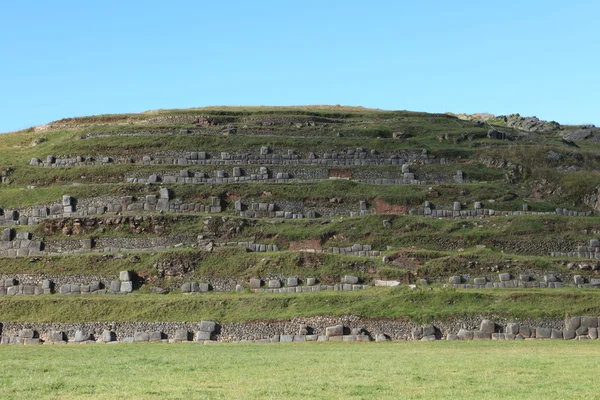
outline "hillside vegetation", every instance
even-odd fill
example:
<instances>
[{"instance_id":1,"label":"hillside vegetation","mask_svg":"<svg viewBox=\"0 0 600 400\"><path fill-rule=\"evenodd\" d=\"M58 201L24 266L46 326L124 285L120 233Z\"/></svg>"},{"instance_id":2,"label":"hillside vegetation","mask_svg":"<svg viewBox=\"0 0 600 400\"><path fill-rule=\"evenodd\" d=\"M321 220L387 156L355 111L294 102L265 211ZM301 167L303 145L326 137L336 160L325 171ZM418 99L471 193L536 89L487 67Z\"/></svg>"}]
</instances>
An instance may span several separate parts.
<instances>
[{"instance_id":1,"label":"hillside vegetation","mask_svg":"<svg viewBox=\"0 0 600 400\"><path fill-rule=\"evenodd\" d=\"M43 279L54 279L58 287L65 282L87 285L100 279L106 286L124 270L132 271L135 296L93 298L55 295L0 297L0 309L5 321L78 321L92 315L109 320L174 320L200 312L216 319L233 321L327 314L420 319L438 316L500 312L515 316L558 316L565 312L582 313L597 310L596 279L600 269L599 221L600 199L600 129L590 126L571 126L519 116L433 114L336 106L298 107L215 107L68 118L22 131L3 134L0 139L0 219L6 244L0 247L0 278L15 278L20 285L40 285ZM380 280L416 285L417 291L433 287L421 309L411 299L411 291L372 288L365 291L284 294L250 293L250 279L260 279L266 289L269 281L297 277L302 287L313 277L319 285L336 286L346 276L356 276L361 284L372 286ZM180 295L185 282L207 282L215 292L233 291L238 284L243 294L217 293L193 300ZM498 283L502 273L510 275L510 282L539 282L543 284L489 290L473 286L475 277ZM35 251L18 251L32 242L41 243ZM564 289L543 289L556 279ZM463 285L445 289L453 276Z\"/></svg>"}]
</instances>

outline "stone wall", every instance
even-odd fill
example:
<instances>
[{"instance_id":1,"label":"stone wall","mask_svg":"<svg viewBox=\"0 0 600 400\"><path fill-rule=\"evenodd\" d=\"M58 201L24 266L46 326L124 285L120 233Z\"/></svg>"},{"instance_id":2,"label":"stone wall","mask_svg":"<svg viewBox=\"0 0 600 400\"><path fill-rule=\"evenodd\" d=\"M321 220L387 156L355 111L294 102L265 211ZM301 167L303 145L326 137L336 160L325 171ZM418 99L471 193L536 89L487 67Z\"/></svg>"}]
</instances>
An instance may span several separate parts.
<instances>
[{"instance_id":1,"label":"stone wall","mask_svg":"<svg viewBox=\"0 0 600 400\"><path fill-rule=\"evenodd\" d=\"M220 324L210 321L188 322L90 322L70 324L54 323L0 322L1 344L33 344L59 342L89 343L166 341L177 342L193 340L202 343L208 341L237 342L241 341L270 342L338 341L403 340L413 341L450 340L509 340L538 339L583 340L598 339L599 318L587 316L568 317L564 320L546 319L524 319L517 321L501 317L490 320L485 316L462 317L441 321L434 321L426 325L415 323L406 318L394 319L374 319L355 316L318 316L314 317L298 317L291 320L275 321L258 321ZM37 339L29 342L23 339Z\"/></svg>"},{"instance_id":2,"label":"stone wall","mask_svg":"<svg viewBox=\"0 0 600 400\"><path fill-rule=\"evenodd\" d=\"M87 156L83 155L69 156L57 156L49 155L44 159L32 158L29 165L43 167L66 167L90 165L104 165L114 163L130 163L135 162L147 165L288 165L292 166L309 165L329 165L338 166L361 165L401 165L406 163L435 164L448 164L449 160L425 153L412 151L380 152L374 149L368 150L363 148L349 149L344 152L310 151L300 154L293 150L273 149L263 146L259 151L229 152L211 153L204 151L193 151L189 152L171 151L148 155L118 156Z\"/></svg>"}]
</instances>

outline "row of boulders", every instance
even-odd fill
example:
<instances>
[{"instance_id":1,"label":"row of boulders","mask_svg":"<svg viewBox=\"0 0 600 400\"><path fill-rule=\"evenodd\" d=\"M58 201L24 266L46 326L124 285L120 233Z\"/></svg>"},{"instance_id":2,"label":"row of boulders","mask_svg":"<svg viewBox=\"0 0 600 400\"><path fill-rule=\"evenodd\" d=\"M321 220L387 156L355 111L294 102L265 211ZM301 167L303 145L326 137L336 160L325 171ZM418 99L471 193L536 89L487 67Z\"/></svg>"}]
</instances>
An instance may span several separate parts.
<instances>
[{"instance_id":1,"label":"row of boulders","mask_svg":"<svg viewBox=\"0 0 600 400\"><path fill-rule=\"evenodd\" d=\"M131 293L134 288L134 274L130 271L121 271L119 275L119 280L113 280L107 287L101 281L93 281L88 284L67 283L57 286L51 279L43 279L40 285L35 285L19 284L15 278L0 279L0 295L6 295L10 296L17 295L29 295L52 294L57 292L60 294L124 294Z\"/></svg>"},{"instance_id":2,"label":"row of boulders","mask_svg":"<svg viewBox=\"0 0 600 400\"><path fill-rule=\"evenodd\" d=\"M116 333L106 328L98 338L84 330L77 330L73 337L69 338L64 331L50 331L42 335L32 329L21 329L16 336L3 335L0 340L0 344L24 344L28 345L35 344L79 344L102 343L136 343L153 342L176 343L194 341L201 343L214 340L214 336L218 329L217 323L213 321L201 321L197 331L193 332L183 329L177 329L171 337L160 331L154 331L150 332L144 331L135 332L133 336L117 339Z\"/></svg>"},{"instance_id":3,"label":"row of boulders","mask_svg":"<svg viewBox=\"0 0 600 400\"><path fill-rule=\"evenodd\" d=\"M565 329L557 329L545 327L530 327L524 326L518 323L509 323L504 327L500 327L491 320L482 320L479 330L472 331L461 328L457 334L448 334L446 340L510 340L543 339L580 340L598 339L599 333L599 317L583 317L567 317L565 321Z\"/></svg>"}]
</instances>

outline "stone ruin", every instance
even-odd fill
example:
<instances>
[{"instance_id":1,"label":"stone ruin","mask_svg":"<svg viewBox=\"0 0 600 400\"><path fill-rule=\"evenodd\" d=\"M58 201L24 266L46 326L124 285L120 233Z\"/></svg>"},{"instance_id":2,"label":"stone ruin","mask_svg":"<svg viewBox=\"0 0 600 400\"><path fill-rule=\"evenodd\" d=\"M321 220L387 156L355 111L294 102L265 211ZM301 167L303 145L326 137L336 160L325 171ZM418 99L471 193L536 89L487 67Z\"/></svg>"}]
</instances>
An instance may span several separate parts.
<instances>
[{"instance_id":1,"label":"stone ruin","mask_svg":"<svg viewBox=\"0 0 600 400\"><path fill-rule=\"evenodd\" d=\"M295 343L337 341L350 342L381 342L394 340L428 342L443 340L597 340L599 336L599 317L589 316L567 316L563 322L552 320L539 320L537 325L520 322L501 322L484 319L475 327L469 318L447 323L434 323L421 325L401 320L392 320L380 323L363 321L359 319L343 320L334 325L327 325L328 320L334 322L336 318L309 317L310 321L298 322L279 322L267 323L253 322L220 324L213 321L201 321L197 323L167 323L163 322L147 323L142 322L62 324L50 323L24 323L10 322L0 323L0 344L24 345L55 344L91 344L144 343L153 342L170 343L193 342L203 344L210 344L218 342L253 343Z\"/></svg>"}]
</instances>

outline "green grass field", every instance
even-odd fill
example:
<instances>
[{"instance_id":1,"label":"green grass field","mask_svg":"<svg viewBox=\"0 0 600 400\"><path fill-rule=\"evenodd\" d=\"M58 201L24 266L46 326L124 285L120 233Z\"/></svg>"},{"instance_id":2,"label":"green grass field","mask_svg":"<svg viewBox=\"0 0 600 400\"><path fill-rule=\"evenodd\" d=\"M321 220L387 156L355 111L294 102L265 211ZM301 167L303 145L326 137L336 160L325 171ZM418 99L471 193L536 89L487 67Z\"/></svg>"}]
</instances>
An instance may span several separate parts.
<instances>
[{"instance_id":1,"label":"green grass field","mask_svg":"<svg viewBox=\"0 0 600 400\"><path fill-rule=\"evenodd\" d=\"M596 381L600 348L597 342L521 341L513 342L354 343L259 344L174 345L156 344L62 346L3 346L0 350L3 371L0 375L0 398L5 399L148 399L426 399L430 398L457 399L584 399L597 398Z\"/></svg>"},{"instance_id":2,"label":"green grass field","mask_svg":"<svg viewBox=\"0 0 600 400\"><path fill-rule=\"evenodd\" d=\"M529 318L548 318L560 320L567 313L571 315L600 315L600 298L596 289L501 289L467 290L441 289L412 291L405 287L391 288L376 288L353 292L326 291L322 292L292 294L216 293L188 296L175 293L167 295L134 294L125 296L99 295L5 296L0 298L0 315L3 321L22 322L53 322L70 323L100 321L198 321L202 319L215 320L224 323L254 320L285 320L300 316L329 315L352 315L377 318L409 318L415 322L429 323L434 320L450 320L456 317L490 315L512 319Z\"/></svg>"}]
</instances>

